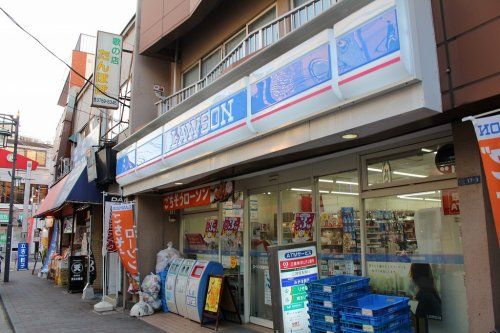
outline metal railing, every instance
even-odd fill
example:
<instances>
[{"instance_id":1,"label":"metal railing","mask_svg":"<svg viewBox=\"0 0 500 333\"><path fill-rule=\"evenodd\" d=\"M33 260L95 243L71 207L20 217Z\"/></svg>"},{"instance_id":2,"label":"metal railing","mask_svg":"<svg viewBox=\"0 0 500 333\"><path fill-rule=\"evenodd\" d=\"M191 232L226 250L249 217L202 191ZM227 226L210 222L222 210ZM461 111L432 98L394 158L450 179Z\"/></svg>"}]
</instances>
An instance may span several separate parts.
<instances>
[{"instance_id":1,"label":"metal railing","mask_svg":"<svg viewBox=\"0 0 500 333\"><path fill-rule=\"evenodd\" d=\"M238 65L237 63L243 59L252 55L266 47L282 39L289 34L314 19L335 4L343 0L313 0L288 12L260 28L248 34L245 39L241 42L220 61L207 75L197 82L169 96L165 97L158 103L159 111L159 115L167 112L214 82L223 75Z\"/></svg>"}]
</instances>

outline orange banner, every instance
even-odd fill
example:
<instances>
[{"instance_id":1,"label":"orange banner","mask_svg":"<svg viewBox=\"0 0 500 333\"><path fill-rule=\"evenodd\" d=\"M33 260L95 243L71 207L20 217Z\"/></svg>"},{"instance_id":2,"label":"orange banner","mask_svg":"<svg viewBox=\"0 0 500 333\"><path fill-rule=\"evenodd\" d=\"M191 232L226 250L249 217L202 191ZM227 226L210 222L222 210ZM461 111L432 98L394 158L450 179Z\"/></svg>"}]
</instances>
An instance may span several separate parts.
<instances>
[{"instance_id":1,"label":"orange banner","mask_svg":"<svg viewBox=\"0 0 500 333\"><path fill-rule=\"evenodd\" d=\"M121 261L127 271L134 276L138 274L137 255L136 238L134 224L133 204L117 204L112 206L112 225L114 242L119 253Z\"/></svg>"},{"instance_id":2,"label":"orange banner","mask_svg":"<svg viewBox=\"0 0 500 333\"><path fill-rule=\"evenodd\" d=\"M500 246L500 115L490 117L477 119L473 119L473 122L478 140L480 150L487 183L488 189L496 230L498 243Z\"/></svg>"}]
</instances>

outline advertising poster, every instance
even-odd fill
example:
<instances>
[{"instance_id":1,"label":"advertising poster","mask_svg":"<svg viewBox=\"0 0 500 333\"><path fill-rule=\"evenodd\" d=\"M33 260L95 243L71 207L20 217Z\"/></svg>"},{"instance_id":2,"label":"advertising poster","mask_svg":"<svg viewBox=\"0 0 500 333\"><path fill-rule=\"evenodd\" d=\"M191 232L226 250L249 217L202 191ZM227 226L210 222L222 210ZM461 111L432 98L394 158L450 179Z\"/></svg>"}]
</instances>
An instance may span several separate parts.
<instances>
[{"instance_id":1,"label":"advertising poster","mask_svg":"<svg viewBox=\"0 0 500 333\"><path fill-rule=\"evenodd\" d=\"M235 250L239 248L238 230L240 229L241 219L240 217L225 217L222 229L221 236L225 242L226 246L224 247L228 250Z\"/></svg>"},{"instance_id":2,"label":"advertising poster","mask_svg":"<svg viewBox=\"0 0 500 333\"><path fill-rule=\"evenodd\" d=\"M500 115L496 115L494 116L481 118L473 120L473 123L478 141L480 151L491 204L496 229L498 245L500 246Z\"/></svg>"},{"instance_id":3,"label":"advertising poster","mask_svg":"<svg viewBox=\"0 0 500 333\"><path fill-rule=\"evenodd\" d=\"M70 292L75 291L80 291L84 289L85 283L85 256L69 256L69 282L68 289Z\"/></svg>"},{"instance_id":4,"label":"advertising poster","mask_svg":"<svg viewBox=\"0 0 500 333\"><path fill-rule=\"evenodd\" d=\"M315 245L306 247L278 251L279 275L281 290L281 297L283 320L283 328L284 332L292 332L296 333L303 332L310 332L309 327L309 320L307 301L307 288L305 284L318 278L317 258Z\"/></svg>"},{"instance_id":5,"label":"advertising poster","mask_svg":"<svg viewBox=\"0 0 500 333\"><path fill-rule=\"evenodd\" d=\"M441 191L443 212L445 216L450 215L459 215L460 213L459 195L457 189L445 189Z\"/></svg>"},{"instance_id":6,"label":"advertising poster","mask_svg":"<svg viewBox=\"0 0 500 333\"><path fill-rule=\"evenodd\" d=\"M268 269L264 270L265 285L264 288L264 304L271 306L272 304L271 287L270 278L269 269Z\"/></svg>"},{"instance_id":7,"label":"advertising poster","mask_svg":"<svg viewBox=\"0 0 500 333\"><path fill-rule=\"evenodd\" d=\"M19 243L18 246L18 253L17 266L17 270L28 270L28 255L29 257L28 243Z\"/></svg>"},{"instance_id":8,"label":"advertising poster","mask_svg":"<svg viewBox=\"0 0 500 333\"><path fill-rule=\"evenodd\" d=\"M49 247L42 267L41 270L42 273L48 273L48 267L51 260L52 255L56 252L58 235L59 233L59 224L60 223L56 222L53 225L53 230L51 239Z\"/></svg>"},{"instance_id":9,"label":"advertising poster","mask_svg":"<svg viewBox=\"0 0 500 333\"><path fill-rule=\"evenodd\" d=\"M313 240L313 231L312 229L314 221L315 213L311 212L303 212L299 213L295 213L295 219L293 231L293 242L299 243L302 242L309 241Z\"/></svg>"},{"instance_id":10,"label":"advertising poster","mask_svg":"<svg viewBox=\"0 0 500 333\"><path fill-rule=\"evenodd\" d=\"M209 276L208 288L204 310L213 313L218 313L223 278L222 276Z\"/></svg>"},{"instance_id":11,"label":"advertising poster","mask_svg":"<svg viewBox=\"0 0 500 333\"><path fill-rule=\"evenodd\" d=\"M209 248L215 248L217 243L218 229L218 219L214 217L213 217L206 219L205 225L205 229L204 238L203 238L205 242Z\"/></svg>"},{"instance_id":12,"label":"advertising poster","mask_svg":"<svg viewBox=\"0 0 500 333\"><path fill-rule=\"evenodd\" d=\"M120 256L121 261L127 272L134 276L138 275L137 257L136 252L137 252L135 231L134 228L134 216L133 203L129 204L116 204L112 206L112 224L114 241Z\"/></svg>"}]
</instances>

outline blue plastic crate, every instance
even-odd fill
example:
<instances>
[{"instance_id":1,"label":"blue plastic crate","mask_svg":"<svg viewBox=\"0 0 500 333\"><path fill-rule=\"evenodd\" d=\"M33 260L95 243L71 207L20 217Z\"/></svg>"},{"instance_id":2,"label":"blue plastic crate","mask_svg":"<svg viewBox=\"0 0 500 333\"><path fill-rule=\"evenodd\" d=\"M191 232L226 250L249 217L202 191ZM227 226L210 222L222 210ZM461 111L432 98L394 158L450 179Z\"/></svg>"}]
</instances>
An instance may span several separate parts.
<instances>
[{"instance_id":1,"label":"blue plastic crate","mask_svg":"<svg viewBox=\"0 0 500 333\"><path fill-rule=\"evenodd\" d=\"M313 281L306 284L308 288L308 292L322 292L326 293L335 294L345 293L346 291L368 287L369 285L370 278L357 276L347 275L337 275Z\"/></svg>"},{"instance_id":2,"label":"blue plastic crate","mask_svg":"<svg viewBox=\"0 0 500 333\"><path fill-rule=\"evenodd\" d=\"M342 293L338 293L334 294L332 293L316 292L312 291L307 294L308 301L314 300L315 301L328 301L334 303L338 303L345 302L345 300L357 298L370 294L370 288L371 287L367 286L359 289L352 289Z\"/></svg>"},{"instance_id":3,"label":"blue plastic crate","mask_svg":"<svg viewBox=\"0 0 500 333\"><path fill-rule=\"evenodd\" d=\"M310 319L308 320L317 322L321 321L332 324L337 323L335 324L340 324L340 316L335 314L321 314L312 312L308 312Z\"/></svg>"},{"instance_id":4,"label":"blue plastic crate","mask_svg":"<svg viewBox=\"0 0 500 333\"><path fill-rule=\"evenodd\" d=\"M343 302L341 311L346 314L369 317L379 317L402 310L408 307L409 298L403 297L389 296L383 295L372 294L361 297L349 302Z\"/></svg>"},{"instance_id":5,"label":"blue plastic crate","mask_svg":"<svg viewBox=\"0 0 500 333\"><path fill-rule=\"evenodd\" d=\"M402 326L396 327L382 331L376 331L376 333L413 333L413 329L410 323ZM375 331L369 331L357 329L347 328L341 328L341 332L344 333L365 333L369 332L371 333ZM315 333L320 333L318 332L312 332Z\"/></svg>"},{"instance_id":6,"label":"blue plastic crate","mask_svg":"<svg viewBox=\"0 0 500 333\"><path fill-rule=\"evenodd\" d=\"M334 331L319 329L309 326L311 333L338 333L342 332L340 327L336 330Z\"/></svg>"},{"instance_id":7,"label":"blue plastic crate","mask_svg":"<svg viewBox=\"0 0 500 333\"><path fill-rule=\"evenodd\" d=\"M309 303L308 306L308 313L310 314L312 313L318 315L329 316L336 317L340 318L340 307L327 308L321 305L321 306L314 305Z\"/></svg>"},{"instance_id":8,"label":"blue plastic crate","mask_svg":"<svg viewBox=\"0 0 500 333\"><path fill-rule=\"evenodd\" d=\"M337 323L333 323L322 321L324 320L317 321L310 319L309 322L309 326L320 330L329 331L336 331L340 332L340 330L341 326L339 322Z\"/></svg>"},{"instance_id":9,"label":"blue plastic crate","mask_svg":"<svg viewBox=\"0 0 500 333\"><path fill-rule=\"evenodd\" d=\"M341 319L345 321L362 324L377 326L381 326L386 324L394 320L401 315L409 312L410 307L406 305L406 307L398 311L381 316L376 317L372 317L366 316L347 313L343 312L342 307L340 310Z\"/></svg>"},{"instance_id":10,"label":"blue plastic crate","mask_svg":"<svg viewBox=\"0 0 500 333\"><path fill-rule=\"evenodd\" d=\"M341 320L341 327L344 333L346 329L355 330L352 332L363 332L382 333L393 332L395 329L404 328L411 324L410 315L408 312L399 316L392 321L382 326L378 326L363 324Z\"/></svg>"}]
</instances>

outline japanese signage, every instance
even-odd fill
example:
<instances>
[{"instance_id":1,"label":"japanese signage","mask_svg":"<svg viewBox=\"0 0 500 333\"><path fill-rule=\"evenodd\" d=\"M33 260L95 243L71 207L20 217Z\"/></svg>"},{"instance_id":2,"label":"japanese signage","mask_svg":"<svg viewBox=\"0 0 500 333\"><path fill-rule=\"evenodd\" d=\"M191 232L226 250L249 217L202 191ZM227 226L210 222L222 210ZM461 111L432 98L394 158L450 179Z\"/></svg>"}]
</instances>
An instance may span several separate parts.
<instances>
[{"instance_id":1,"label":"japanese signage","mask_svg":"<svg viewBox=\"0 0 500 333\"><path fill-rule=\"evenodd\" d=\"M54 221L53 228L51 240L45 259L45 260L41 269L42 274L43 273L47 273L49 264L52 259L52 255L56 252L57 247L57 243L59 231L59 225L58 221Z\"/></svg>"},{"instance_id":2,"label":"japanese signage","mask_svg":"<svg viewBox=\"0 0 500 333\"><path fill-rule=\"evenodd\" d=\"M215 247L218 241L217 237L218 233L218 221L217 217L211 217L207 219L206 218L205 229L204 240L207 245L211 247Z\"/></svg>"},{"instance_id":3,"label":"japanese signage","mask_svg":"<svg viewBox=\"0 0 500 333\"><path fill-rule=\"evenodd\" d=\"M119 35L98 31L97 36L97 44L95 57L94 78L94 85L92 101L92 106L112 109L116 109L120 106L118 100L120 88L120 79L122 48L122 37Z\"/></svg>"},{"instance_id":4,"label":"japanese signage","mask_svg":"<svg viewBox=\"0 0 500 333\"><path fill-rule=\"evenodd\" d=\"M116 248L113 236L113 231L111 226L112 208L113 204L122 203L124 199L121 195L116 195L105 193L103 195L104 200L104 204L103 231L103 243L102 254L105 255L109 252L116 252Z\"/></svg>"},{"instance_id":5,"label":"japanese signage","mask_svg":"<svg viewBox=\"0 0 500 333\"><path fill-rule=\"evenodd\" d=\"M446 189L441 191L442 199L442 203L443 211L444 215L459 215L460 213L459 195L457 189Z\"/></svg>"},{"instance_id":6,"label":"japanese signage","mask_svg":"<svg viewBox=\"0 0 500 333\"><path fill-rule=\"evenodd\" d=\"M316 250L315 246L302 247L283 250L278 250L279 277L283 325L283 332L309 332L308 326L309 321L306 292L307 288L305 284L318 278L318 274Z\"/></svg>"},{"instance_id":7,"label":"japanese signage","mask_svg":"<svg viewBox=\"0 0 500 333\"><path fill-rule=\"evenodd\" d=\"M494 115L496 116L487 117L473 120L473 123L478 141L488 188L489 194L497 235L498 243L500 247L500 115Z\"/></svg>"},{"instance_id":8,"label":"japanese signage","mask_svg":"<svg viewBox=\"0 0 500 333\"><path fill-rule=\"evenodd\" d=\"M84 289L85 283L85 256L69 256L69 283L68 287L69 291L80 291Z\"/></svg>"},{"instance_id":9,"label":"japanese signage","mask_svg":"<svg viewBox=\"0 0 500 333\"><path fill-rule=\"evenodd\" d=\"M296 242L302 242L309 241L313 240L313 232L312 228L314 220L315 213L311 212L303 212L299 213L295 213L295 220L293 228L293 236L294 234L293 241Z\"/></svg>"},{"instance_id":10,"label":"japanese signage","mask_svg":"<svg viewBox=\"0 0 500 333\"><path fill-rule=\"evenodd\" d=\"M0 223L8 223L8 221L9 217L8 212L0 212Z\"/></svg>"},{"instance_id":11,"label":"japanese signage","mask_svg":"<svg viewBox=\"0 0 500 333\"><path fill-rule=\"evenodd\" d=\"M181 192L169 194L164 198L164 209L167 211L187 208L190 207L204 206L210 204L210 186L200 188Z\"/></svg>"},{"instance_id":12,"label":"japanese signage","mask_svg":"<svg viewBox=\"0 0 500 333\"><path fill-rule=\"evenodd\" d=\"M28 243L19 243L18 246L18 253L17 266L17 270L28 270L28 266L29 248Z\"/></svg>"},{"instance_id":13,"label":"japanese signage","mask_svg":"<svg viewBox=\"0 0 500 333\"><path fill-rule=\"evenodd\" d=\"M134 227L134 215L133 204L116 204L112 206L112 226L115 245L119 253L121 261L127 271L134 276L138 274L137 255L136 239Z\"/></svg>"}]
</instances>

